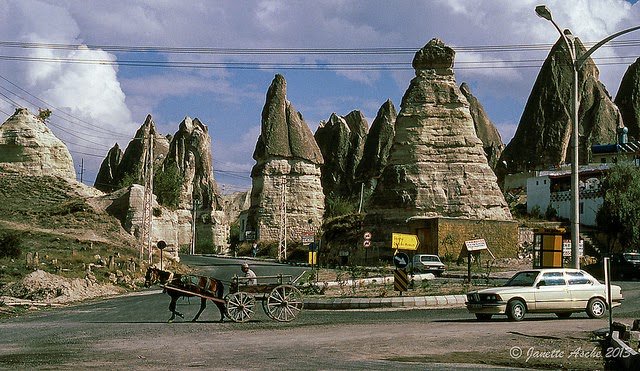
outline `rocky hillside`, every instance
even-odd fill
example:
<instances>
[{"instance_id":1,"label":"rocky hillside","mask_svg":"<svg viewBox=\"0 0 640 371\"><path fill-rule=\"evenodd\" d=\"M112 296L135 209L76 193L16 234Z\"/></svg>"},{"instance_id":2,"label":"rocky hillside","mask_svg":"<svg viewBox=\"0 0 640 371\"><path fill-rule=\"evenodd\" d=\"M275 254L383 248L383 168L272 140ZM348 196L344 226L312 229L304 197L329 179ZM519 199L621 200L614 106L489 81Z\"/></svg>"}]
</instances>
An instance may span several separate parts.
<instances>
[{"instance_id":1,"label":"rocky hillside","mask_svg":"<svg viewBox=\"0 0 640 371\"><path fill-rule=\"evenodd\" d=\"M118 220L112 217L93 203L92 199L101 192L77 182L56 177L0 173L0 296L19 297L25 299L59 303L108 294L140 286L142 273L136 263L138 257L137 242L123 230ZM52 273L56 275L54 280L46 280ZM83 293L80 297L77 292L74 287ZM25 284L33 281L38 283L33 285ZM31 280L22 281L28 275Z\"/></svg>"}]
</instances>

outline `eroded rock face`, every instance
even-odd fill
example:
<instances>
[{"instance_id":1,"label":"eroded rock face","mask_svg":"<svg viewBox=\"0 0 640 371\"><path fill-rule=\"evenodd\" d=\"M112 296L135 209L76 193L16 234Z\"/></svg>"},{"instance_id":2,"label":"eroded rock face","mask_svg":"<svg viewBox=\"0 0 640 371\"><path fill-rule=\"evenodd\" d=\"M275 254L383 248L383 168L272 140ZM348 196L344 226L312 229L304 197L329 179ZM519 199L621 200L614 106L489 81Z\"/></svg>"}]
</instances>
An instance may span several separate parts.
<instances>
[{"instance_id":1,"label":"eroded rock face","mask_svg":"<svg viewBox=\"0 0 640 371\"><path fill-rule=\"evenodd\" d=\"M395 123L397 115L396 109L391 100L387 100L379 109L368 133L363 152L362 158L358 166L356 173L356 183L369 183L372 187L375 186L375 182L381 175L383 170L386 165L395 134Z\"/></svg>"},{"instance_id":2,"label":"eroded rock face","mask_svg":"<svg viewBox=\"0 0 640 371\"><path fill-rule=\"evenodd\" d=\"M211 148L211 139L208 132L208 128L198 118L192 119L187 117L179 124L179 129L172 138L168 152L163 164L164 169L174 165L184 178L178 210L193 211L194 199L197 203L196 210L197 230L198 236L197 240L204 244L209 244L212 240L214 246L226 246L229 234L229 224L224 212L220 192L214 179L213 172ZM186 225L181 228L185 229L191 225L191 219L186 219ZM190 231L186 235L190 241Z\"/></svg>"},{"instance_id":3,"label":"eroded rock face","mask_svg":"<svg viewBox=\"0 0 640 371\"><path fill-rule=\"evenodd\" d=\"M321 123L314 136L323 156L324 164L321 168L322 174L322 186L327 197L339 196L350 197L360 189L356 183L356 170L362 159L368 130L368 124L363 114L359 111L353 111L345 116L339 116L333 113L328 121Z\"/></svg>"},{"instance_id":4,"label":"eroded rock face","mask_svg":"<svg viewBox=\"0 0 640 371\"><path fill-rule=\"evenodd\" d=\"M164 136L158 133L150 114L122 155L117 144L111 150L103 162L96 181L107 191L114 191L124 183L144 184L142 171L148 151L148 142L144 138L153 137L153 153L155 168L155 179L163 172L181 175L183 180L178 204L176 210L158 209L168 216L153 219L152 240L164 239L171 247L174 243L177 251L179 246L190 245L192 241L192 227L194 198L197 202L196 209L196 251L203 251L201 246L209 251L212 245L219 252L223 252L227 245L229 233L229 223L223 210L219 191L213 176L212 160L210 144L211 140L206 126L197 119L187 117L183 120L174 136ZM130 233L136 234L136 228L140 228L141 218L130 218L122 223ZM133 196L126 201L138 202L137 198ZM171 228L171 232L164 231L164 227ZM133 194L138 194L135 187Z\"/></svg>"},{"instance_id":5,"label":"eroded rock face","mask_svg":"<svg viewBox=\"0 0 640 371\"><path fill-rule=\"evenodd\" d=\"M134 138L129 143L123 154L118 154L119 146L116 144L109 152L107 156L103 161L99 172L96 178L97 188L106 191L113 191L121 187L125 183L131 183L144 184L143 177L143 168L148 148L148 142L146 139L149 135L153 136L153 145L154 163L161 164L169 149L169 139L159 134L153 121L151 115L147 115L145 121L137 131Z\"/></svg>"},{"instance_id":6,"label":"eroded rock face","mask_svg":"<svg viewBox=\"0 0 640 371\"><path fill-rule=\"evenodd\" d=\"M483 142L483 146L489 165L493 169L496 165L505 146L497 129L486 113L483 106L475 96L471 92L469 87L465 82L460 86L460 90L467 99L469 103L469 108L474 124L477 136Z\"/></svg>"},{"instance_id":7,"label":"eroded rock face","mask_svg":"<svg viewBox=\"0 0 640 371\"><path fill-rule=\"evenodd\" d=\"M282 218L286 214L287 222L287 239L299 240L304 232L315 231L321 225L324 208L324 197L320 178L321 174L320 167L323 163L322 155L306 122L286 98L286 82L283 76L278 74L274 79L267 93L265 105L262 114L261 134L257 142L253 157L257 161L252 171L251 205L248 218L249 229L255 230L260 240L279 240L283 225Z\"/></svg>"},{"instance_id":8,"label":"eroded rock face","mask_svg":"<svg viewBox=\"0 0 640 371\"><path fill-rule=\"evenodd\" d=\"M76 176L73 161L69 151L65 144L53 134L51 130L41 121L33 115L25 108L18 108L13 115L6 120L0 127L0 171L7 172L18 172L26 175L43 176L56 176L67 179L75 180Z\"/></svg>"},{"instance_id":9,"label":"eroded rock face","mask_svg":"<svg viewBox=\"0 0 640 371\"><path fill-rule=\"evenodd\" d=\"M377 215L388 224L403 224L406 219L413 216L470 218L475 219L511 220L511 215L484 153L482 141L477 137L467 100L458 88L452 71L454 51L437 39L432 39L414 58L416 76L405 93L395 127L396 132L388 161L372 197L369 212L375 221Z\"/></svg>"},{"instance_id":10,"label":"eroded rock face","mask_svg":"<svg viewBox=\"0 0 640 371\"><path fill-rule=\"evenodd\" d=\"M629 129L628 134L636 140L640 140L640 57L627 69L623 77L615 99L615 103L619 109L625 126Z\"/></svg>"},{"instance_id":11,"label":"eroded rock face","mask_svg":"<svg viewBox=\"0 0 640 371\"><path fill-rule=\"evenodd\" d=\"M105 192L115 191L117 183L115 179L123 154L123 152L117 143L109 151L106 157L102 162L93 187Z\"/></svg>"},{"instance_id":12,"label":"eroded rock face","mask_svg":"<svg viewBox=\"0 0 640 371\"><path fill-rule=\"evenodd\" d=\"M572 122L572 101L571 97L573 74L570 57L563 39L561 37L552 48L540 71L526 105L515 135L503 152L500 161L506 162L506 169L500 169L501 173L513 173L544 168L572 162L571 140ZM612 101L604 85L598 81L599 72L593 61L589 58L579 71L579 163L589 163L592 144L611 143L616 142L616 129L622 125L622 119L618 109ZM577 55L583 54L586 50L580 40L576 38Z\"/></svg>"}]
</instances>

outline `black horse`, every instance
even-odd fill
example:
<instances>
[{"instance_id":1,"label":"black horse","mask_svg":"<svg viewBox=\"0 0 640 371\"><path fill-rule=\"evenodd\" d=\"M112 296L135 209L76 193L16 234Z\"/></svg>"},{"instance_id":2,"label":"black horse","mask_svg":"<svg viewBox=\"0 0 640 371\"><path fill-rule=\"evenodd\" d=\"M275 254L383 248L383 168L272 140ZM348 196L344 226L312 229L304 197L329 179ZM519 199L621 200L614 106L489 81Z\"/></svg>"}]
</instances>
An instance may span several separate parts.
<instances>
[{"instance_id":1,"label":"black horse","mask_svg":"<svg viewBox=\"0 0 640 371\"><path fill-rule=\"evenodd\" d=\"M153 267L149 267L146 273L145 280L145 286L149 287L153 284L159 283L165 286L165 290L171 298L169 309L172 315L168 322L172 322L177 315L184 319L184 315L176 310L176 303L179 297L186 297L201 296L201 304L200 309L191 322L197 321L197 320L206 307L206 298L199 295L217 298L221 301L213 300L220 312L220 322L224 321L224 316L226 309L223 299L224 287L221 281L211 277L191 275L187 275L175 274L171 272L158 269Z\"/></svg>"}]
</instances>

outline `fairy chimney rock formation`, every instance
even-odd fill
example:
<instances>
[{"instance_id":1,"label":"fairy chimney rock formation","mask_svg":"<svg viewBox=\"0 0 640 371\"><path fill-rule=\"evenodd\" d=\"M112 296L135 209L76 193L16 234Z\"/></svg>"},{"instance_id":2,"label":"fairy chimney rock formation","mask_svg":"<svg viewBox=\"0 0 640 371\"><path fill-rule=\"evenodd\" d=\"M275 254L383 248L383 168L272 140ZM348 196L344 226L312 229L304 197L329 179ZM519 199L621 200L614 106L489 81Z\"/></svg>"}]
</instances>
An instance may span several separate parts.
<instances>
[{"instance_id":1,"label":"fairy chimney rock formation","mask_svg":"<svg viewBox=\"0 0 640 371\"><path fill-rule=\"evenodd\" d=\"M629 131L629 136L636 140L640 140L640 58L638 58L626 71L622 79L615 99L615 103L619 109L622 116L623 122Z\"/></svg>"},{"instance_id":2,"label":"fairy chimney rock formation","mask_svg":"<svg viewBox=\"0 0 640 371\"><path fill-rule=\"evenodd\" d=\"M324 164L321 168L322 172L322 185L326 196L341 196L350 197L358 187L355 183L356 170L362 158L368 129L368 123L362 112L355 110L344 116L339 116L333 113L327 122L321 122L314 136L323 156Z\"/></svg>"},{"instance_id":3,"label":"fairy chimney rock formation","mask_svg":"<svg viewBox=\"0 0 640 371\"><path fill-rule=\"evenodd\" d=\"M6 120L0 127L0 172L18 172L26 175L43 176L56 176L76 181L76 176L73 161L69 151L65 144L55 136L45 123L37 118L25 108L18 108L13 115Z\"/></svg>"},{"instance_id":4,"label":"fairy chimney rock formation","mask_svg":"<svg viewBox=\"0 0 640 371\"><path fill-rule=\"evenodd\" d=\"M191 214L195 205L196 208L197 244L209 245L213 241L213 246L226 246L229 234L228 221L224 212L222 199L217 185L214 179L212 162L211 141L207 126L202 123L198 118L192 119L188 116L179 124L179 129L172 138L167 155L163 163L163 170L171 174L179 174L183 180L178 208L180 216L181 234L181 240L190 240Z\"/></svg>"},{"instance_id":5,"label":"fairy chimney rock formation","mask_svg":"<svg viewBox=\"0 0 640 371\"><path fill-rule=\"evenodd\" d=\"M506 168L498 167L496 171L500 177L504 174L540 169L572 162L571 140L572 126L572 102L573 70L570 57L563 39L561 37L552 48L539 73L524 110L515 135L503 151L500 162L506 164ZM599 72L592 59L588 58L579 72L579 163L584 164L590 161L592 144L615 143L617 128L622 126L622 118L619 111L603 84L598 80ZM581 55L587 52L581 41L575 37L576 55Z\"/></svg>"},{"instance_id":6,"label":"fairy chimney rock formation","mask_svg":"<svg viewBox=\"0 0 640 371\"><path fill-rule=\"evenodd\" d=\"M455 51L437 39L432 39L423 49L416 53L413 64L416 76L411 82L403 97L400 112L396 120L396 132L387 164L372 196L369 212L373 221L378 219L388 226L403 226L407 218L415 216L434 217L452 217L472 219L511 220L511 215L484 153L482 141L477 137L467 100L458 88L452 70Z\"/></svg>"},{"instance_id":7,"label":"fairy chimney rock formation","mask_svg":"<svg viewBox=\"0 0 640 371\"><path fill-rule=\"evenodd\" d=\"M368 133L366 141L364 146L362 158L356 172L356 183L368 183L369 187L374 188L377 181L386 165L395 134L395 123L397 115L396 109L391 100L387 100L379 109Z\"/></svg>"},{"instance_id":8,"label":"fairy chimney rock formation","mask_svg":"<svg viewBox=\"0 0 640 371\"><path fill-rule=\"evenodd\" d=\"M321 225L324 208L324 196L321 184L321 174L320 167L323 163L323 158L311 131L301 115L286 98L286 81L282 75L277 74L267 92L265 105L262 112L261 134L258 139L253 157L257 161L252 170L251 206L249 210L248 223L249 227L256 231L260 240L279 240L284 227L282 216L286 216L287 239L300 239L304 233L314 231Z\"/></svg>"},{"instance_id":9,"label":"fairy chimney rock formation","mask_svg":"<svg viewBox=\"0 0 640 371\"><path fill-rule=\"evenodd\" d=\"M469 87L466 83L462 83L460 90L467 99L469 103L470 112L473 119L476 134L483 143L484 150L489 164L492 169L495 168L504 147L501 137L497 129L486 113L483 106L475 96L471 92Z\"/></svg>"},{"instance_id":10,"label":"fairy chimney rock formation","mask_svg":"<svg viewBox=\"0 0 640 371\"><path fill-rule=\"evenodd\" d=\"M106 158L102 162L94 183L94 187L102 191L108 192L113 191L117 183L116 178L117 171L123 156L123 152L117 143L108 151Z\"/></svg>"}]
</instances>

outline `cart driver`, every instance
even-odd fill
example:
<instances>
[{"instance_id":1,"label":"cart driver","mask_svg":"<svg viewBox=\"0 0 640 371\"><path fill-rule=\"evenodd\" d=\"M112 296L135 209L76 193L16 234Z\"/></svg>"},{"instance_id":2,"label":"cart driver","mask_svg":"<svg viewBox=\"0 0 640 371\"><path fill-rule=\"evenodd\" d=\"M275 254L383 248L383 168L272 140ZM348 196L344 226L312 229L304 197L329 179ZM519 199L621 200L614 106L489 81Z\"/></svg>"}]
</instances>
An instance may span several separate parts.
<instances>
[{"instance_id":1,"label":"cart driver","mask_svg":"<svg viewBox=\"0 0 640 371\"><path fill-rule=\"evenodd\" d=\"M247 263L243 263L241 267L242 271L244 272L244 276L248 285L256 285L257 281L255 272L250 269L248 264Z\"/></svg>"}]
</instances>

